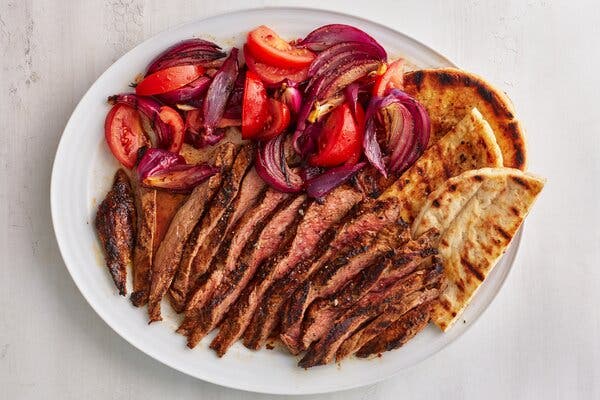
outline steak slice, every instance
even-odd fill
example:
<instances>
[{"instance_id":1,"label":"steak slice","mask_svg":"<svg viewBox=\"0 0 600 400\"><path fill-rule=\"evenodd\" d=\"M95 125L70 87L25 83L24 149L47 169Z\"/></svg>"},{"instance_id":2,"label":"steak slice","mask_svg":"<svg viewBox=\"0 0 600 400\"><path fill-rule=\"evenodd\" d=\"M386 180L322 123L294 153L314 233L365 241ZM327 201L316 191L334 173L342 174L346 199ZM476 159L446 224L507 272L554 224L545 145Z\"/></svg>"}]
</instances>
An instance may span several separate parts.
<instances>
[{"instance_id":1,"label":"steak slice","mask_svg":"<svg viewBox=\"0 0 600 400\"><path fill-rule=\"evenodd\" d=\"M362 194L349 186L340 186L328 194L322 202L313 202L308 208L298 227L295 237L291 238L278 254L270 259L265 269L265 278L260 280L256 306L252 310L253 315L258 306L259 313L264 306L263 299L264 295L274 282L285 277L303 261L309 258L314 252L322 236L348 213L362 198ZM254 330L258 327L254 324L250 324L246 330L246 339L244 344L252 348L257 348L254 341L248 341L255 335Z\"/></svg>"},{"instance_id":2,"label":"steak slice","mask_svg":"<svg viewBox=\"0 0 600 400\"><path fill-rule=\"evenodd\" d=\"M334 292L331 296L315 301L309 308L303 325L302 338L302 343L305 349L313 342L321 338L330 329L335 317L351 306L370 291L377 290L389 286L404 277L413 272L419 267L426 267L424 261L433 254L437 252L434 245L439 237L437 231L431 230L416 240L409 240L400 248L395 250L393 258L386 259L382 257L348 282L341 290Z\"/></svg>"},{"instance_id":3,"label":"steak slice","mask_svg":"<svg viewBox=\"0 0 600 400\"><path fill-rule=\"evenodd\" d=\"M430 289L426 289L409 294L393 305L393 309L386 313L380 315L369 323L363 328L354 333L352 336L345 340L336 353L336 361L340 361L348 356L353 354L366 344L384 332L406 313L413 308L426 304L430 307L432 301L436 299L440 293L439 289L434 287Z\"/></svg>"},{"instance_id":4,"label":"steak slice","mask_svg":"<svg viewBox=\"0 0 600 400\"><path fill-rule=\"evenodd\" d=\"M161 320L160 305L162 298L167 291L176 272L180 262L184 246L196 224L203 214L206 206L210 201L216 191L220 187L223 171L229 168L234 161L236 147L233 143L227 142L219 146L215 158L215 166L220 167L222 171L214 175L206 181L194 188L188 199L178 210L170 224L166 234L157 251L153 262L152 275L148 305L148 310L151 322Z\"/></svg>"},{"instance_id":5,"label":"steak slice","mask_svg":"<svg viewBox=\"0 0 600 400\"><path fill-rule=\"evenodd\" d=\"M130 181L124 169L119 169L115 174L113 184L106 196L99 206L95 219L96 230L104 251L106 264L120 295L125 296L127 292L126 286L127 266L131 261L136 232L136 212L133 193Z\"/></svg>"},{"instance_id":6,"label":"steak slice","mask_svg":"<svg viewBox=\"0 0 600 400\"><path fill-rule=\"evenodd\" d=\"M422 304L403 315L377 336L360 348L356 354L359 357L366 357L399 348L406 343L427 326L431 316L431 302Z\"/></svg>"},{"instance_id":7,"label":"steak slice","mask_svg":"<svg viewBox=\"0 0 600 400\"><path fill-rule=\"evenodd\" d=\"M131 302L137 307L143 306L147 302L150 285L152 260L154 255L154 237L156 230L156 200L157 190L143 187L137 182L136 192L137 226L137 233L133 255L132 274L133 291L130 297Z\"/></svg>"},{"instance_id":8,"label":"steak slice","mask_svg":"<svg viewBox=\"0 0 600 400\"><path fill-rule=\"evenodd\" d=\"M230 206L238 194L241 183L252 164L254 152L253 146L245 145L240 149L230 170L224 174L221 186L212 199L205 214L198 223L194 233L188 241L175 277L169 291L173 306L178 312L182 311L187 299L188 292L200 276L206 272L208 265L227 229L232 213Z\"/></svg>"},{"instance_id":9,"label":"steak slice","mask_svg":"<svg viewBox=\"0 0 600 400\"><path fill-rule=\"evenodd\" d=\"M278 209L271 219L263 227L256 230L252 237L245 246L235 268L219 290L220 295L213 297L209 306L214 308L213 328L227 312L227 317L223 322L219 332L213 340L210 346L221 358L230 346L242 335L252 315L246 311L252 308L255 296L253 293L256 289L256 282L250 282L260 265L270 256L276 252L282 243L295 234L297 226L307 205L305 195L290 198L290 199ZM202 330L190 334L190 345L201 340ZM229 312L227 308L236 302Z\"/></svg>"},{"instance_id":10,"label":"steak slice","mask_svg":"<svg viewBox=\"0 0 600 400\"><path fill-rule=\"evenodd\" d=\"M320 272L327 270L332 272L336 270L340 271L338 278L342 276L350 277L382 253L391 253L399 239L398 234L399 230L398 225L394 224L389 228L385 226L379 237L375 238L375 233L364 232L362 237L358 237L347 246L333 261L328 263ZM291 292L279 292L277 286L270 288L275 290L275 295L266 298L256 312L252 322L245 335L245 346L252 348L259 348L277 327L281 317L281 306ZM401 230L407 232L406 227Z\"/></svg>"},{"instance_id":11,"label":"steak slice","mask_svg":"<svg viewBox=\"0 0 600 400\"><path fill-rule=\"evenodd\" d=\"M220 286L221 282L225 282L236 267L238 259L249 240L253 238L253 233L260 229L261 223L264 227L265 220L273 214L277 207L288 199L290 195L267 188L257 200L253 207L248 210L223 241L211 268L211 275L200 288L190 297L190 302L194 302L195 306L186 312L186 317L177 332L187 335L189 330L200 323L199 329L213 329L216 308L221 305L228 308L232 301L223 298L227 285ZM193 301L197 293L201 294L205 299ZM206 294L208 286L212 287L210 295ZM213 299L218 299L216 305Z\"/></svg>"},{"instance_id":12,"label":"steak slice","mask_svg":"<svg viewBox=\"0 0 600 400\"><path fill-rule=\"evenodd\" d=\"M386 288L371 292L362 298L352 307L336 319L331 330L320 340L311 345L298 365L304 368L326 364L332 361L338 349L347 338L371 320L393 308L393 305L403 297L423 287L438 284L443 277L443 269L440 264L435 264L432 268L416 271L405 278Z\"/></svg>"},{"instance_id":13,"label":"steak slice","mask_svg":"<svg viewBox=\"0 0 600 400\"><path fill-rule=\"evenodd\" d=\"M201 309L223 277L223 267L219 260L224 260L228 253L231 241L228 235L243 214L255 205L256 200L265 193L265 183L252 168L242 182L239 193L209 236L202 245L193 262L192 270L197 271L207 270L203 276L190 278L190 283L195 282L193 289L188 292L185 310L190 311ZM207 268L206 264L210 264Z\"/></svg>"},{"instance_id":14,"label":"steak slice","mask_svg":"<svg viewBox=\"0 0 600 400\"><path fill-rule=\"evenodd\" d=\"M180 194L143 187L137 181L136 196L136 205L138 217L136 244L134 251L133 272L133 291L130 297L132 303L139 308L147 303L151 280L152 264L158 248L165 235L170 223L178 209L187 198L186 194Z\"/></svg>"},{"instance_id":15,"label":"steak slice","mask_svg":"<svg viewBox=\"0 0 600 400\"><path fill-rule=\"evenodd\" d=\"M313 286L309 278L326 265L327 261L334 257L347 245L358 238L373 236L384 227L397 221L399 209L396 199L391 198L385 201L369 201L363 202L357 206L357 211L344 220L341 225L333 228L334 237L327 248L327 244L318 247L326 249L321 255L311 259L292 274L287 282L283 283L280 290L273 296L280 296L287 292L286 298L291 297L283 313L281 339L288 348L292 354L297 354L301 349L300 340L301 325L306 309L314 298Z\"/></svg>"}]
</instances>

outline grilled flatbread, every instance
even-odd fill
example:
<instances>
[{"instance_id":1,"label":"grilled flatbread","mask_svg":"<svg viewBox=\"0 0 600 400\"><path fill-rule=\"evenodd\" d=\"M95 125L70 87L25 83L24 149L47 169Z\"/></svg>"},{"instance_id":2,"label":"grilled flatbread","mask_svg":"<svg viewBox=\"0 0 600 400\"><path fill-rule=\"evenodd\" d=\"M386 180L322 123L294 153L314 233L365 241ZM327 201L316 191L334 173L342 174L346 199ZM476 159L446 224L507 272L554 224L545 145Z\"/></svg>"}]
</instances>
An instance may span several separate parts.
<instances>
[{"instance_id":1,"label":"grilled flatbread","mask_svg":"<svg viewBox=\"0 0 600 400\"><path fill-rule=\"evenodd\" d=\"M381 198L396 197L401 200L401 208L400 217L407 223L411 224L425 202L428 195L449 178L469 170L487 167L499 167L503 165L502 155L489 124L484 120L481 113L473 107L452 130L435 144L429 147L425 152L387 191L382 194Z\"/></svg>"},{"instance_id":2,"label":"grilled flatbread","mask_svg":"<svg viewBox=\"0 0 600 400\"><path fill-rule=\"evenodd\" d=\"M407 73L404 78L404 90L422 103L428 111L431 120L432 132L430 143L434 143L448 132L474 107L478 109L492 128L498 144L502 151L504 166L526 170L526 148L523 128L516 118L512 104L506 95L476 75L456 69L443 69L420 70Z\"/></svg>"},{"instance_id":3,"label":"grilled flatbread","mask_svg":"<svg viewBox=\"0 0 600 400\"><path fill-rule=\"evenodd\" d=\"M432 228L438 229L441 234L438 250L443 262L448 285L433 308L432 317L433 322L444 331L448 330L467 305L505 250L514 236L544 185L544 179L510 168L485 168L466 172L449 180L431 194L412 227L413 236L417 236Z\"/></svg>"}]
</instances>

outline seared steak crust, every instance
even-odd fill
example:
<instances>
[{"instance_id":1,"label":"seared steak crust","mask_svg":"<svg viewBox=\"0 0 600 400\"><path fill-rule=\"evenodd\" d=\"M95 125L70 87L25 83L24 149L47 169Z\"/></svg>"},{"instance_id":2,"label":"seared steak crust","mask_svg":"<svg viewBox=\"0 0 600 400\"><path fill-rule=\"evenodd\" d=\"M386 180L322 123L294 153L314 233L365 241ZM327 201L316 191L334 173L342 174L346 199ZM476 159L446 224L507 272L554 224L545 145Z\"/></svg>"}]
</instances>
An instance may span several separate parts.
<instances>
[{"instance_id":1,"label":"seared steak crust","mask_svg":"<svg viewBox=\"0 0 600 400\"><path fill-rule=\"evenodd\" d=\"M289 195L268 188L256 201L253 207L248 210L223 241L211 267L210 281L212 280L210 285L215 289L211 291L210 296L206 295L206 301L195 301L196 306L186 311L186 317L178 330L179 333L187 334L188 330L200 323L199 329L212 329L214 325L214 318L222 316L219 308L228 308L232 300L228 287L227 280L236 267L238 259L250 239L256 239L254 232L260 231L274 211L289 198ZM206 284L192 295L192 302L195 295L203 289L202 295L206 294Z\"/></svg>"},{"instance_id":2,"label":"seared steak crust","mask_svg":"<svg viewBox=\"0 0 600 400\"><path fill-rule=\"evenodd\" d=\"M209 264L229 226L233 210L230 206L236 197L243 179L252 164L254 152L253 146L244 145L237 155L231 169L224 174L221 186L214 196L206 212L200 221L193 241L188 240L187 247L170 290L170 294L176 309L181 310L186 302L188 292L199 278L205 273L208 268Z\"/></svg>"},{"instance_id":3,"label":"seared steak crust","mask_svg":"<svg viewBox=\"0 0 600 400\"><path fill-rule=\"evenodd\" d=\"M210 201L216 191L220 186L223 172L230 167L234 160L236 146L228 142L221 145L217 150L215 158L215 166L220 167L222 171L214 175L205 182L196 187L187 200L177 212L170 224L167 232L156 253L153 264L150 292L148 303L148 310L151 322L161 320L160 305L162 298L167 291L176 272L180 262L184 246L198 221L204 213L206 204Z\"/></svg>"},{"instance_id":4,"label":"seared steak crust","mask_svg":"<svg viewBox=\"0 0 600 400\"><path fill-rule=\"evenodd\" d=\"M143 306L147 301L150 284L152 260L154 253L154 247L156 227L157 199L156 200L157 190L143 187L138 182L136 189L137 229L137 233L133 255L132 272L133 291L130 297L132 303L137 307Z\"/></svg>"},{"instance_id":5,"label":"seared steak crust","mask_svg":"<svg viewBox=\"0 0 600 400\"><path fill-rule=\"evenodd\" d=\"M289 203L280 209L265 226L263 230L257 230L258 234L256 240L249 240L243 251L236 267L225 285L226 296L238 297L231 300L235 302L220 327L220 331L212 341L210 347L215 350L220 357L224 355L227 350L243 333L251 318L257 302L258 292L260 288L258 276L264 276L265 260L274 253L295 235L298 225L307 206L306 196L291 198ZM201 338L200 332L191 334L188 341L188 346L193 347ZM257 269L264 271L256 273Z\"/></svg>"},{"instance_id":6,"label":"seared steak crust","mask_svg":"<svg viewBox=\"0 0 600 400\"><path fill-rule=\"evenodd\" d=\"M336 319L331 329L325 337L311 345L304 356L299 362L299 366L306 368L331 362L339 348L346 339L362 326L379 315L389 311L398 300L424 286L437 285L442 278L443 269L439 263L426 270L418 270L389 287L376 291L371 292L362 298L351 308Z\"/></svg>"},{"instance_id":7,"label":"seared steak crust","mask_svg":"<svg viewBox=\"0 0 600 400\"><path fill-rule=\"evenodd\" d=\"M124 296L127 294L126 283L127 266L131 261L136 232L136 212L132 188L125 170L119 169L115 174L112 187L98 208L95 220L96 230L104 251L107 267L120 295Z\"/></svg>"}]
</instances>

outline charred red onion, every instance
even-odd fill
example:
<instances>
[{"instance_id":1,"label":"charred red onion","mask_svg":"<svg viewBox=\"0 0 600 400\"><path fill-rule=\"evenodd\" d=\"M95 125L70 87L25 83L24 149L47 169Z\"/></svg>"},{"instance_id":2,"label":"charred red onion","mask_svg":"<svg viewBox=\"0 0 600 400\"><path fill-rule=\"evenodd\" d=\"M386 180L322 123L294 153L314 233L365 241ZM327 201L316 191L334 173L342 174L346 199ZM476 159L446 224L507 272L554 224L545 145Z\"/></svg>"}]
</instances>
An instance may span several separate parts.
<instances>
[{"instance_id":1,"label":"charred red onion","mask_svg":"<svg viewBox=\"0 0 600 400\"><path fill-rule=\"evenodd\" d=\"M136 169L139 178L144 186L153 188L164 189L179 192L189 192L196 186L211 176L218 172L219 168L204 164L200 164L194 165L186 164L185 160L181 155L160 149L152 148L146 151L142 157Z\"/></svg>"},{"instance_id":2,"label":"charred red onion","mask_svg":"<svg viewBox=\"0 0 600 400\"><path fill-rule=\"evenodd\" d=\"M302 103L302 95L296 83L286 78L281 87L280 98L283 103L286 104L292 113L292 114L297 115L301 109Z\"/></svg>"},{"instance_id":3,"label":"charred red onion","mask_svg":"<svg viewBox=\"0 0 600 400\"><path fill-rule=\"evenodd\" d=\"M150 64L147 71L147 75L166 68L181 65L198 64L208 66L215 60L225 57L225 54L218 45L206 40L196 38L180 42L170 47L154 59Z\"/></svg>"},{"instance_id":4,"label":"charred red onion","mask_svg":"<svg viewBox=\"0 0 600 400\"><path fill-rule=\"evenodd\" d=\"M338 167L332 168L308 181L306 187L307 193L310 197L318 199L322 198L333 189L345 182L366 165L365 161L354 165L343 165Z\"/></svg>"},{"instance_id":5,"label":"charred red onion","mask_svg":"<svg viewBox=\"0 0 600 400\"><path fill-rule=\"evenodd\" d=\"M187 103L189 100L201 98L207 91L211 81L210 77L202 76L187 85L169 92L164 93L158 96L159 99L164 102L171 105L176 105L182 103Z\"/></svg>"},{"instance_id":6,"label":"charred red onion","mask_svg":"<svg viewBox=\"0 0 600 400\"><path fill-rule=\"evenodd\" d=\"M314 30L298 43L302 46L314 51L323 51L336 44L350 42L357 42L372 45L376 50L378 57L382 59L386 59L387 55L384 48L373 38L365 32L355 27L343 24L331 24L320 27Z\"/></svg>"},{"instance_id":7,"label":"charred red onion","mask_svg":"<svg viewBox=\"0 0 600 400\"><path fill-rule=\"evenodd\" d=\"M286 160L284 145L285 141L284 135L279 135L276 137L266 142L259 142L255 164L255 168L260 177L268 184L275 189L287 193L293 193L301 191L304 184L303 180L298 173L289 167Z\"/></svg>"},{"instance_id":8,"label":"charred red onion","mask_svg":"<svg viewBox=\"0 0 600 400\"><path fill-rule=\"evenodd\" d=\"M363 141L364 152L369 162L386 177L388 170L399 175L417 160L427 147L430 134L430 121L426 110L418 101L398 89L393 89L388 96L382 98L376 97L372 98L365 116L366 120L365 135ZM376 120L378 116L383 118L386 134L387 150L390 154L387 168L384 162L376 131Z\"/></svg>"},{"instance_id":9,"label":"charred red onion","mask_svg":"<svg viewBox=\"0 0 600 400\"><path fill-rule=\"evenodd\" d=\"M233 48L229 56L214 77L208 89L203 105L203 118L204 128L201 134L201 143L206 145L213 144L219 141L223 135L218 133L216 129L219 122L223 116L228 99L233 90L238 74L239 69L238 62L238 48Z\"/></svg>"}]
</instances>

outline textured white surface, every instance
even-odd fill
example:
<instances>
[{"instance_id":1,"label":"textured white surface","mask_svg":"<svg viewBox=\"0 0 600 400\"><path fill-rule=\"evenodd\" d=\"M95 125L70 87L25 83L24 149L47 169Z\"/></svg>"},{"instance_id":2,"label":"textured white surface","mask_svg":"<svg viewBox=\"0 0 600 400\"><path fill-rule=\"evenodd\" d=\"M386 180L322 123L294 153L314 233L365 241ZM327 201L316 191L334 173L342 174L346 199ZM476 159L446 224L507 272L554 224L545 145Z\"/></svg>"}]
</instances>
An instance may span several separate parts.
<instances>
[{"instance_id":1,"label":"textured white surface","mask_svg":"<svg viewBox=\"0 0 600 400\"><path fill-rule=\"evenodd\" d=\"M548 178L548 184L528 220L516 264L501 293L476 325L454 345L422 364L384 383L348 392L314 397L326 399L453 398L600 398L600 313L597 305L600 301L600 210L600 117L598 113L600 10L596 2L515 1L511 2L463 1L415 2L364 2L349 7L346 1L308 1L284 3L340 10L380 22L404 32L442 52L465 69L480 73L509 93L529 133L530 169ZM284 2L252 1L185 1L177 2L141 1L52 2L3 1L0 6L0 162L0 261L0 398L162 399L166 398L255 399L268 397L224 389L180 374L142 354L109 329L89 307L67 275L53 236L49 208L49 179L52 159L65 122L84 92L109 64L142 40L169 27L207 15L250 6L276 5Z\"/></svg>"}]
</instances>

